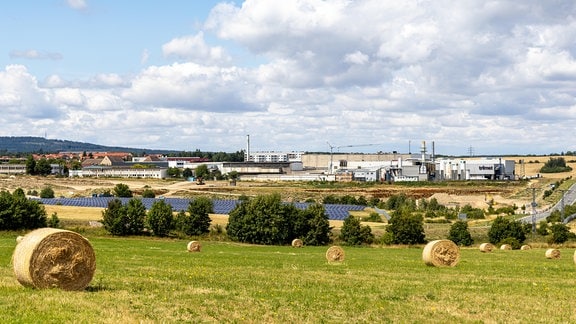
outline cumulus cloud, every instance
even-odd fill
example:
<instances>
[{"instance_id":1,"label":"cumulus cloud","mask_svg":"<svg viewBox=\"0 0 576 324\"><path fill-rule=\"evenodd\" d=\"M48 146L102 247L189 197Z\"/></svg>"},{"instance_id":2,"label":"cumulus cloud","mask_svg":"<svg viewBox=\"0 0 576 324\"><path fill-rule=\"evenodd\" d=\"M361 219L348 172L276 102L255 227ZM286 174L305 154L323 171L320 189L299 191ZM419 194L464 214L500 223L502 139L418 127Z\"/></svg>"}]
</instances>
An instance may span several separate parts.
<instances>
[{"instance_id":1,"label":"cumulus cloud","mask_svg":"<svg viewBox=\"0 0 576 324\"><path fill-rule=\"evenodd\" d=\"M188 60L197 63L210 65L216 63L223 63L228 62L230 58L222 47L210 47L204 40L203 32L200 32L195 35L193 35L176 38L167 43L162 46L162 49L164 56Z\"/></svg>"},{"instance_id":2,"label":"cumulus cloud","mask_svg":"<svg viewBox=\"0 0 576 324\"><path fill-rule=\"evenodd\" d=\"M40 83L22 66L10 66L0 73L0 87L8 89L0 94L0 107L31 112L32 117L21 115L31 125L51 115L60 115L52 120L67 138L66 132L81 130L87 139L98 134L102 143L185 149L196 149L189 143L205 143L205 149L231 151L243 148L245 135L250 134L254 147L264 150L327 150L326 140L337 145L361 143L387 143L372 150L407 151L407 142L436 141L437 151L449 154L464 154L474 145L476 154L503 153L545 153L574 150L564 139L573 134L576 111L576 2L565 0L546 2L536 0L514 1L475 0L463 2L448 1L314 0L275 1L247 0L239 5L229 2L216 5L198 33L178 37L158 46L169 64L148 66L132 75L103 73L81 80L70 80L55 74ZM141 63L147 64L149 53L144 50ZM133 137L123 136L122 131L138 135ZM221 44L233 44L233 51ZM238 62L250 62L242 67Z\"/></svg>"}]
</instances>

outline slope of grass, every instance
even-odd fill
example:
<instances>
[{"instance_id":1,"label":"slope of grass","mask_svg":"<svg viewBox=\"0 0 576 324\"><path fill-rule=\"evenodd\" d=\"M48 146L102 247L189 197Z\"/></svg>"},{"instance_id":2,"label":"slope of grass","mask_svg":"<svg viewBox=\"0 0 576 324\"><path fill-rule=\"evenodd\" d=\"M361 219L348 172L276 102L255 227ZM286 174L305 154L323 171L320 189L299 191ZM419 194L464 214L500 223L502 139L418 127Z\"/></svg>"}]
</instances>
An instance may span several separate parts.
<instances>
[{"instance_id":1,"label":"slope of grass","mask_svg":"<svg viewBox=\"0 0 576 324\"><path fill-rule=\"evenodd\" d=\"M74 322L124 323L139 322L328 322L332 323L371 322L407 322L430 323L465 322L576 322L576 301L572 297L576 281L571 249L562 249L562 260L549 260L544 257L544 248L525 251L499 251L484 255L476 249L463 249L460 264L454 268L437 268L425 266L421 259L422 248L346 248L346 261L332 265L325 260L326 247L306 247L299 249L283 246L257 246L205 241L201 253L186 252L186 241L135 238L89 237L97 256L97 269L93 280L87 290L79 292L66 292L58 290L37 290L22 287L15 279L10 263L11 254L15 246L16 233L1 233L0 238L0 303L4 322L36 322L51 323Z\"/></svg>"}]
</instances>

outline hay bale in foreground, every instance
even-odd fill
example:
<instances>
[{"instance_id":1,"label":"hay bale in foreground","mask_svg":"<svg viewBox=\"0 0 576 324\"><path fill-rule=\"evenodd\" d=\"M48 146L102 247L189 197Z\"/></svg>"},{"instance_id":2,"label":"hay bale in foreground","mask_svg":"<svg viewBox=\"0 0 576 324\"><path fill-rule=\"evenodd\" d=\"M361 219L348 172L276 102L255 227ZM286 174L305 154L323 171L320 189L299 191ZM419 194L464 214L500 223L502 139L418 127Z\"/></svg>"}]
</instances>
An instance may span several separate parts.
<instances>
[{"instance_id":1,"label":"hay bale in foreground","mask_svg":"<svg viewBox=\"0 0 576 324\"><path fill-rule=\"evenodd\" d=\"M58 288L71 291L86 289L93 277L96 266L95 254L91 245L86 238L79 234L71 231L52 228L42 228L33 231L22 238L15 248L12 260L15 275L20 284L27 287L40 288Z\"/></svg>"},{"instance_id":2,"label":"hay bale in foreground","mask_svg":"<svg viewBox=\"0 0 576 324\"><path fill-rule=\"evenodd\" d=\"M522 245L520 249L523 250L530 250L531 248L531 246L529 245Z\"/></svg>"},{"instance_id":3,"label":"hay bale in foreground","mask_svg":"<svg viewBox=\"0 0 576 324\"><path fill-rule=\"evenodd\" d=\"M509 244L502 244L500 247L501 250L512 250L512 246Z\"/></svg>"},{"instance_id":4,"label":"hay bale in foreground","mask_svg":"<svg viewBox=\"0 0 576 324\"><path fill-rule=\"evenodd\" d=\"M551 259L560 259L561 255L560 250L551 248L552 249L547 249L545 253L546 258Z\"/></svg>"},{"instance_id":5,"label":"hay bale in foreground","mask_svg":"<svg viewBox=\"0 0 576 324\"><path fill-rule=\"evenodd\" d=\"M492 252L493 248L494 250L494 245L493 245L490 243L482 243L479 248L481 252L487 253Z\"/></svg>"},{"instance_id":6,"label":"hay bale in foreground","mask_svg":"<svg viewBox=\"0 0 576 324\"><path fill-rule=\"evenodd\" d=\"M187 244L187 248L188 252L200 252L201 250L201 246L200 242L196 241L191 241Z\"/></svg>"},{"instance_id":7,"label":"hay bale in foreground","mask_svg":"<svg viewBox=\"0 0 576 324\"><path fill-rule=\"evenodd\" d=\"M429 242L425 247L423 251L422 258L426 265L433 266L446 266L453 267L457 265L459 261L460 257L460 251L457 245L451 240L442 239Z\"/></svg>"},{"instance_id":8,"label":"hay bale in foreground","mask_svg":"<svg viewBox=\"0 0 576 324\"><path fill-rule=\"evenodd\" d=\"M576 250L573 256L573 260L575 264L576 263Z\"/></svg>"},{"instance_id":9,"label":"hay bale in foreground","mask_svg":"<svg viewBox=\"0 0 576 324\"><path fill-rule=\"evenodd\" d=\"M300 239L296 239L292 240L291 246L294 247L298 248L303 247L303 241Z\"/></svg>"},{"instance_id":10,"label":"hay bale in foreground","mask_svg":"<svg viewBox=\"0 0 576 324\"><path fill-rule=\"evenodd\" d=\"M345 253L343 249L341 247L337 246L332 246L327 250L326 255L326 259L330 262L339 262L344 261L345 257Z\"/></svg>"}]
</instances>

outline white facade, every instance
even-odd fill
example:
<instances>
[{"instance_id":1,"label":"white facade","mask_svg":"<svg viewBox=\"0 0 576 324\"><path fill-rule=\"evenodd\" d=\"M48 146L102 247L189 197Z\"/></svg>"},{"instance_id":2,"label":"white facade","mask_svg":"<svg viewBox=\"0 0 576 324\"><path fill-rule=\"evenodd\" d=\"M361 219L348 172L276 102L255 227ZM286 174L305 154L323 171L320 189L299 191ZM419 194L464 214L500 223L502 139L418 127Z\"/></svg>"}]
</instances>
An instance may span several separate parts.
<instances>
[{"instance_id":1,"label":"white facade","mask_svg":"<svg viewBox=\"0 0 576 324\"><path fill-rule=\"evenodd\" d=\"M249 152L250 156L248 158L247 155L248 153L245 152L245 161L250 161L258 163L273 162L302 162L302 156L304 152L295 151L287 152L262 151L256 151L254 152Z\"/></svg>"},{"instance_id":2,"label":"white facade","mask_svg":"<svg viewBox=\"0 0 576 324\"><path fill-rule=\"evenodd\" d=\"M456 159L436 160L436 179L441 180L492 180L515 179L515 162L512 160L504 160L500 158L481 158L477 159Z\"/></svg>"},{"instance_id":3,"label":"white facade","mask_svg":"<svg viewBox=\"0 0 576 324\"><path fill-rule=\"evenodd\" d=\"M81 170L69 170L69 177L111 177L134 178L146 178L163 179L167 178L167 168L123 168L101 167L86 167Z\"/></svg>"}]
</instances>

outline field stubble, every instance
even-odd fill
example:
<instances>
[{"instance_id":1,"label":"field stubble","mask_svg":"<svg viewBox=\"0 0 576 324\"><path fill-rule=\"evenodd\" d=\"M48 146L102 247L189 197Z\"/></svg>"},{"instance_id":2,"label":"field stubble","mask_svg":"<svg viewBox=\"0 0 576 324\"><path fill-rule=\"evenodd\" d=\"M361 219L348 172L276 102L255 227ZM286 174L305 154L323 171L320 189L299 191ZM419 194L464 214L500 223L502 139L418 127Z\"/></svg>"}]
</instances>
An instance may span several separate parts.
<instances>
[{"instance_id":1,"label":"field stubble","mask_svg":"<svg viewBox=\"0 0 576 324\"><path fill-rule=\"evenodd\" d=\"M10 266L10 256L15 245L15 234L5 233L0 236L0 256L2 263L0 270L0 302L3 308L3 320L10 322L99 322L103 323L170 322L241 322L245 323L326 322L334 323L367 322L469 323L478 322L535 323L575 322L576 299L571 298L576 282L570 249L562 249L563 257L559 260L549 260L544 257L544 249L484 252L470 248L462 249L460 263L454 268L428 267L422 262L422 247L404 248L346 248L346 261L339 263L328 263L325 258L326 247L256 246L221 242L205 242L201 253L188 253L185 240L94 237L88 237L97 254L97 270L91 285L83 292L65 292L57 290L35 290L20 286L14 278Z\"/></svg>"}]
</instances>

